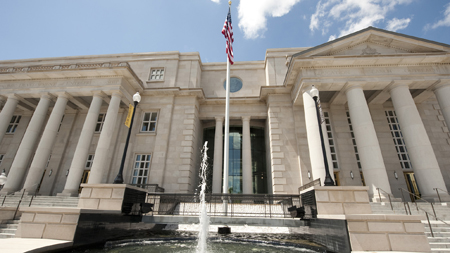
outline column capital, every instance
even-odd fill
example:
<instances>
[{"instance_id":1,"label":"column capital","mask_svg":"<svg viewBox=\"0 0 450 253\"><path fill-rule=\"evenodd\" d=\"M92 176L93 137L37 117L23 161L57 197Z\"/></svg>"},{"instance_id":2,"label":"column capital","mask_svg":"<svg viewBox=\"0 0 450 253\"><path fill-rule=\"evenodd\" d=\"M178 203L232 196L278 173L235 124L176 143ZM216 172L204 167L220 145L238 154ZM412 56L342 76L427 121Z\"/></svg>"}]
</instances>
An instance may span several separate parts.
<instances>
[{"instance_id":1,"label":"column capital","mask_svg":"<svg viewBox=\"0 0 450 253\"><path fill-rule=\"evenodd\" d=\"M111 97L115 97L113 96L120 98L122 98L123 94L121 91L114 91L113 93L112 91Z\"/></svg>"},{"instance_id":2,"label":"column capital","mask_svg":"<svg viewBox=\"0 0 450 253\"><path fill-rule=\"evenodd\" d=\"M252 116L242 116L241 119L242 117L242 121L250 121L251 117Z\"/></svg>"},{"instance_id":3,"label":"column capital","mask_svg":"<svg viewBox=\"0 0 450 253\"><path fill-rule=\"evenodd\" d=\"M104 97L104 93L102 91L98 90L97 91L93 91L92 93L93 97L97 97L102 98Z\"/></svg>"},{"instance_id":4,"label":"column capital","mask_svg":"<svg viewBox=\"0 0 450 253\"><path fill-rule=\"evenodd\" d=\"M433 91L436 91L440 89L441 88L450 86L450 80L448 79L444 79L446 80L441 80L437 81L440 83L437 83L433 89Z\"/></svg>"},{"instance_id":5,"label":"column capital","mask_svg":"<svg viewBox=\"0 0 450 253\"><path fill-rule=\"evenodd\" d=\"M19 100L19 98L17 94L13 93L12 94L8 94L6 95L8 100L9 99Z\"/></svg>"},{"instance_id":6,"label":"column capital","mask_svg":"<svg viewBox=\"0 0 450 253\"><path fill-rule=\"evenodd\" d=\"M362 83L358 82L353 82L351 83L349 82L345 84L342 90L343 90L346 95L348 91L354 89L358 88L363 89Z\"/></svg>"},{"instance_id":7,"label":"column capital","mask_svg":"<svg viewBox=\"0 0 450 253\"><path fill-rule=\"evenodd\" d=\"M391 87L387 87L389 92L399 87L404 87L406 86L409 90L409 86L412 82L413 81L405 80L396 80L394 81L393 81L391 85L389 86Z\"/></svg>"},{"instance_id":8,"label":"column capital","mask_svg":"<svg viewBox=\"0 0 450 253\"><path fill-rule=\"evenodd\" d=\"M53 93L59 98L60 97L68 99L72 98L72 97L69 93L65 92L57 92Z\"/></svg>"},{"instance_id":9,"label":"column capital","mask_svg":"<svg viewBox=\"0 0 450 253\"><path fill-rule=\"evenodd\" d=\"M215 117L215 121L218 122L223 122L224 121L224 117L220 116L216 116L218 117Z\"/></svg>"},{"instance_id":10,"label":"column capital","mask_svg":"<svg viewBox=\"0 0 450 253\"><path fill-rule=\"evenodd\" d=\"M45 93L41 93L40 98L43 99L47 99L51 100L55 97L50 94L51 93L46 92Z\"/></svg>"}]
</instances>

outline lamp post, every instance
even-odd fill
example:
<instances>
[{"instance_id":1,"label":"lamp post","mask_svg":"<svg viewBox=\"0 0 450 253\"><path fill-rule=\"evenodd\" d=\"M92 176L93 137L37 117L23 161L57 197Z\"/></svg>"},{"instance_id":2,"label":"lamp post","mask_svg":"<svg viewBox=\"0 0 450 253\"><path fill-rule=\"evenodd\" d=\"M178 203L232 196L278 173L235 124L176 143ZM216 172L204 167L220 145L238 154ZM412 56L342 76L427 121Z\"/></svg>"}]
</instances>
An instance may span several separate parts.
<instances>
[{"instance_id":1,"label":"lamp post","mask_svg":"<svg viewBox=\"0 0 450 253\"><path fill-rule=\"evenodd\" d=\"M322 128L322 119L320 111L319 93L318 89L313 86L311 87L310 93L315 103L316 111L318 122L319 131L320 135L322 151L325 168L325 176L324 185L327 186L333 186L335 185L333 180L331 177L329 170L328 162L326 152Z\"/></svg>"},{"instance_id":2,"label":"lamp post","mask_svg":"<svg viewBox=\"0 0 450 253\"><path fill-rule=\"evenodd\" d=\"M134 119L134 117L136 110L137 106L141 99L139 92L137 92L137 93L133 95L134 107L134 109L132 115L129 129L125 145L121 163L119 171L115 179L114 180L113 184L122 184L123 182L123 170L127 151L130 137Z\"/></svg>"}]
</instances>

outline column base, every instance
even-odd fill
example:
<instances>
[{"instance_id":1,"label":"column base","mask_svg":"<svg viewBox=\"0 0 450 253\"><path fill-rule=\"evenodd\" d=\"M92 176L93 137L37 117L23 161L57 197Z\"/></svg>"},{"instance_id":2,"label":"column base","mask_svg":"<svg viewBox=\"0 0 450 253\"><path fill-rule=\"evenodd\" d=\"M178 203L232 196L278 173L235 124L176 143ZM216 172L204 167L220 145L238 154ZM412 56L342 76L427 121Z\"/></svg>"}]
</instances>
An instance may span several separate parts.
<instances>
[{"instance_id":1,"label":"column base","mask_svg":"<svg viewBox=\"0 0 450 253\"><path fill-rule=\"evenodd\" d=\"M381 201L380 201L380 197L379 196L375 197L373 197L371 198L371 202L379 203L381 202L382 203L389 203L389 197L385 196L382 195L381 197ZM402 199L400 198L395 198L391 196L390 201L393 202L402 202Z\"/></svg>"},{"instance_id":2,"label":"column base","mask_svg":"<svg viewBox=\"0 0 450 253\"><path fill-rule=\"evenodd\" d=\"M435 202L433 203L439 204L441 202L450 202L450 195L446 193L439 193L439 198L437 194L423 195L421 197L426 200L430 202ZM439 199L440 197L440 201ZM420 200L419 201L420 203Z\"/></svg>"},{"instance_id":3,"label":"column base","mask_svg":"<svg viewBox=\"0 0 450 253\"><path fill-rule=\"evenodd\" d=\"M78 189L74 190L70 190L66 189L65 191L64 189L62 193L57 193L56 197L57 196L73 197L78 197L79 195Z\"/></svg>"},{"instance_id":4,"label":"column base","mask_svg":"<svg viewBox=\"0 0 450 253\"><path fill-rule=\"evenodd\" d=\"M16 190L8 188L4 188L0 191L0 195L8 195L12 194L17 195L18 193L22 194L22 191L19 191L19 192Z\"/></svg>"}]
</instances>

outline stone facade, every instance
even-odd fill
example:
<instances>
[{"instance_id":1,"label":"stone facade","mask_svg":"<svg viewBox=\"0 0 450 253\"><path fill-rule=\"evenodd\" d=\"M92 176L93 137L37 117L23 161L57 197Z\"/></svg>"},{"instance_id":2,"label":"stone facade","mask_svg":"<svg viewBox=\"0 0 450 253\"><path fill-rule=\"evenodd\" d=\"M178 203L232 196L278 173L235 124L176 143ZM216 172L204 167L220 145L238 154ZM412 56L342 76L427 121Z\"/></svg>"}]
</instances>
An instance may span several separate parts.
<instances>
[{"instance_id":1,"label":"stone facade","mask_svg":"<svg viewBox=\"0 0 450 253\"><path fill-rule=\"evenodd\" d=\"M307 48L268 49L264 61L236 62L231 68L231 76L242 81L242 89L231 94L230 125L241 129L239 135L244 141L254 135L251 129L264 128L265 163L251 163L253 185L260 176L267 190L253 193L298 193L298 187L318 178L324 179L324 161L318 136L318 127L310 92L312 85L319 90L322 108L329 116L328 126L323 125L328 165L341 186L368 186L370 198L378 197L377 188L398 198L402 195L398 188L413 190L428 198L436 198L435 188L439 188L444 198L450 189L450 135L447 126L450 122L450 106L446 100L450 95L450 70L449 45L370 27L360 31L315 47ZM200 152L207 128L215 127L225 115L225 91L226 63L202 63L199 53L160 52L0 61L0 169L6 169L8 180L1 193L13 193L25 188L27 193L78 195L81 182L89 184L112 183L119 169L128 129L123 123L134 93L140 92L142 98L137 107L124 169L124 181L129 184L157 184L168 192L183 193L194 192L197 187ZM248 169L249 160L258 158L252 154L238 159ZM235 191L243 192L237 188L249 184L248 178L233 186ZM216 192L223 188L216 186L221 179L216 174L212 189ZM221 162L215 163L211 171L221 171ZM215 161L223 160L221 151L214 155ZM401 127L401 132L394 132L393 125ZM395 117L387 117L388 111L395 112ZM250 124L243 123L249 116Z\"/></svg>"}]
</instances>

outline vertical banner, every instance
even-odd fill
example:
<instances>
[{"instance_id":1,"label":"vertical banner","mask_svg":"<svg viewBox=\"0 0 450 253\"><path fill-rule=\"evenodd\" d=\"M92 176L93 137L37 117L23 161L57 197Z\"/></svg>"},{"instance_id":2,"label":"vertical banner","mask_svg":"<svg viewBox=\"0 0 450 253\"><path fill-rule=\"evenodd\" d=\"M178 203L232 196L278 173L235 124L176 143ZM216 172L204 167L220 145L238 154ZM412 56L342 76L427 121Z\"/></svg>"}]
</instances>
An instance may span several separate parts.
<instances>
[{"instance_id":1,"label":"vertical banner","mask_svg":"<svg viewBox=\"0 0 450 253\"><path fill-rule=\"evenodd\" d=\"M134 109L134 107L131 103L129 106L129 109L128 114L126 119L125 124L129 129L130 127L131 121Z\"/></svg>"}]
</instances>

